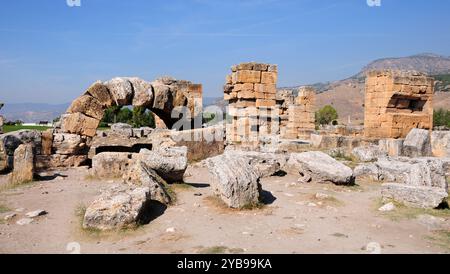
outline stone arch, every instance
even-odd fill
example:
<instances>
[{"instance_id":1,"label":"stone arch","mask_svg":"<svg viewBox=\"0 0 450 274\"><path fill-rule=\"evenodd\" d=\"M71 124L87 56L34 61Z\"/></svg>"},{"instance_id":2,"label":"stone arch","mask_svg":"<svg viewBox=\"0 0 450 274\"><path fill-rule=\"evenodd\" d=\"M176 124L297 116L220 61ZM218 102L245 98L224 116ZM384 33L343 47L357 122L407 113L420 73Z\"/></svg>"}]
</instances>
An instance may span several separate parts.
<instances>
[{"instance_id":1,"label":"stone arch","mask_svg":"<svg viewBox=\"0 0 450 274\"><path fill-rule=\"evenodd\" d=\"M74 100L66 112L61 118L61 130L66 133L76 134L91 137L95 136L98 127L104 115L106 109L112 106L135 106L144 107L148 109L160 118L168 128L172 128L179 118L172 118L172 111L177 107L188 107L193 118L202 113L202 85L183 80L176 80L170 77L163 77L151 82L146 81L136 77L118 77L105 82L98 81L89 87L81 96Z\"/></svg>"}]
</instances>

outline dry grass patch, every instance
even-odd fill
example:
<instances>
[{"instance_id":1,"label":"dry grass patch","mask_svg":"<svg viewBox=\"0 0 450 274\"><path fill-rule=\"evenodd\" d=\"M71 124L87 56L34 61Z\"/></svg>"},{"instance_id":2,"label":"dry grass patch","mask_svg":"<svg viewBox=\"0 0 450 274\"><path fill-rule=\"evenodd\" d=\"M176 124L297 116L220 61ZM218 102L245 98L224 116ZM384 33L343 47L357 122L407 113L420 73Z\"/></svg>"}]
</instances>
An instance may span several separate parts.
<instances>
[{"instance_id":1,"label":"dry grass patch","mask_svg":"<svg viewBox=\"0 0 450 274\"><path fill-rule=\"evenodd\" d=\"M200 247L196 248L198 249L197 253L200 254L240 254L245 252L243 249L239 248L231 248L224 246L215 246L211 247Z\"/></svg>"}]
</instances>

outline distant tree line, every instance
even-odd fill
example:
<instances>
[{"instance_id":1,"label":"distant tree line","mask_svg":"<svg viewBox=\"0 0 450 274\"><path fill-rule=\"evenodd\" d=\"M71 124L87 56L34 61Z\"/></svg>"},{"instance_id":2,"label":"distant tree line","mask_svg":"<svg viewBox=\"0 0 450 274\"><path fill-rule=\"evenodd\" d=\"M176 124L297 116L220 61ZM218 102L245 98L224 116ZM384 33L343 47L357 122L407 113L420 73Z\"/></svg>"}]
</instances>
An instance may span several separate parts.
<instances>
[{"instance_id":1,"label":"distant tree line","mask_svg":"<svg viewBox=\"0 0 450 274\"><path fill-rule=\"evenodd\" d=\"M441 108L441 109L434 111L434 126L441 127L439 126L443 126L450 127L450 112L449 110L445 110Z\"/></svg>"},{"instance_id":2,"label":"distant tree line","mask_svg":"<svg viewBox=\"0 0 450 274\"><path fill-rule=\"evenodd\" d=\"M131 125L136 128L143 127L150 127L155 128L155 123L154 114L149 111L144 107L134 107L131 109L127 107L114 106L107 109L101 122L99 127L107 127L111 124L118 123L125 123Z\"/></svg>"}]
</instances>

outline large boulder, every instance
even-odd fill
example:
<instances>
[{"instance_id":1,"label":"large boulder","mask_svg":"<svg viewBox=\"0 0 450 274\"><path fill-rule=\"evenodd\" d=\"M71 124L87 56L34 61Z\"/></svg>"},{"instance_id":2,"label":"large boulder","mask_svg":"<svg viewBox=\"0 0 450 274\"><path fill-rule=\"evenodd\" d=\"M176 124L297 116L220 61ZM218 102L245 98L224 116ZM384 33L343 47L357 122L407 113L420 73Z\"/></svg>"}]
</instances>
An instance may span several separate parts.
<instances>
[{"instance_id":1,"label":"large boulder","mask_svg":"<svg viewBox=\"0 0 450 274\"><path fill-rule=\"evenodd\" d=\"M127 78L121 77L117 77L109 81L104 83L104 84L109 90L117 106L124 106L131 105L133 96L133 88L131 83Z\"/></svg>"},{"instance_id":2,"label":"large boulder","mask_svg":"<svg viewBox=\"0 0 450 274\"><path fill-rule=\"evenodd\" d=\"M248 159L248 163L253 167L258 174L260 178L269 177L283 170L287 162L287 156L283 154L267 153L248 151L243 151L238 150L234 151L227 151L227 153L232 153L232 154L240 157L244 157Z\"/></svg>"},{"instance_id":3,"label":"large boulder","mask_svg":"<svg viewBox=\"0 0 450 274\"><path fill-rule=\"evenodd\" d=\"M14 151L14 169L10 176L10 182L15 185L20 184L27 183L33 181L35 169L33 145L31 144L22 144Z\"/></svg>"},{"instance_id":4,"label":"large boulder","mask_svg":"<svg viewBox=\"0 0 450 274\"><path fill-rule=\"evenodd\" d=\"M413 158L401 157L393 158L389 157L387 158L379 159L376 163L358 166L355 170L355 174L370 176L372 179L387 182L383 186L382 195L384 199L393 199L408 206L424 208L436 208L447 198L448 186L446 179L446 166L444 160L437 158Z\"/></svg>"},{"instance_id":5,"label":"large boulder","mask_svg":"<svg viewBox=\"0 0 450 274\"><path fill-rule=\"evenodd\" d=\"M409 157L417 157L432 156L431 141L430 135L430 131L422 129L412 129L405 139L403 146L403 155Z\"/></svg>"},{"instance_id":6,"label":"large boulder","mask_svg":"<svg viewBox=\"0 0 450 274\"><path fill-rule=\"evenodd\" d=\"M151 200L149 187L136 187L123 184L114 186L102 192L102 193L86 210L83 222L83 228L88 229L108 230L128 228L136 225L142 220L149 209L148 206L150 200Z\"/></svg>"},{"instance_id":7,"label":"large boulder","mask_svg":"<svg viewBox=\"0 0 450 274\"><path fill-rule=\"evenodd\" d=\"M119 161L125 164L118 169L126 167L116 174L122 176L124 183L120 185L116 185L105 191L87 208L83 222L83 227L104 230L120 229L125 228L149 221L149 217L153 207L161 205L165 206L171 203L172 199L166 189L166 183L157 173L146 166L143 162L138 159L130 160L126 163L125 155L120 154L116 159L120 157ZM103 157L114 155L102 153ZM110 170L114 169L113 165Z\"/></svg>"},{"instance_id":8,"label":"large boulder","mask_svg":"<svg viewBox=\"0 0 450 274\"><path fill-rule=\"evenodd\" d=\"M387 153L381 150L378 146L372 145L368 146L366 146L354 148L352 152L352 156L356 159L361 162L370 162L375 161L379 158L385 156L387 156Z\"/></svg>"},{"instance_id":9,"label":"large boulder","mask_svg":"<svg viewBox=\"0 0 450 274\"><path fill-rule=\"evenodd\" d=\"M448 192L444 189L435 187L417 186L403 184L391 183L387 183L382 185L382 195L384 199L392 199L405 205L410 207L430 209L436 208L441 205L448 196Z\"/></svg>"},{"instance_id":10,"label":"large boulder","mask_svg":"<svg viewBox=\"0 0 450 274\"><path fill-rule=\"evenodd\" d=\"M232 153L227 152L222 155L207 159L205 161L210 173L213 175L212 186L216 194L231 208L245 208L243 207L254 205L260 202L262 188L259 182L260 176L254 168L249 163L248 158L241 156L237 156Z\"/></svg>"},{"instance_id":11,"label":"large boulder","mask_svg":"<svg viewBox=\"0 0 450 274\"><path fill-rule=\"evenodd\" d=\"M182 182L186 170L188 165L187 154L187 147L171 147L167 148L159 148L155 150L141 149L138 158L144 163L146 167L155 171L160 176L165 180L171 183Z\"/></svg>"},{"instance_id":12,"label":"large boulder","mask_svg":"<svg viewBox=\"0 0 450 274\"><path fill-rule=\"evenodd\" d=\"M403 150L404 139L383 139L379 140L379 148L382 152L387 154L388 156L397 157L402 156Z\"/></svg>"},{"instance_id":13,"label":"large boulder","mask_svg":"<svg viewBox=\"0 0 450 274\"><path fill-rule=\"evenodd\" d=\"M431 135L431 143L433 156L438 157L450 157L450 131L433 131Z\"/></svg>"},{"instance_id":14,"label":"large boulder","mask_svg":"<svg viewBox=\"0 0 450 274\"><path fill-rule=\"evenodd\" d=\"M94 156L92 160L92 166L91 175L97 178L104 179L117 179L122 177L129 172L130 168L133 164L133 156L131 153L119 152L103 152Z\"/></svg>"},{"instance_id":15,"label":"large boulder","mask_svg":"<svg viewBox=\"0 0 450 274\"><path fill-rule=\"evenodd\" d=\"M330 156L322 152L306 152L304 153L292 153L287 163L287 171L290 173L301 176L300 181L305 182L330 183L338 185L353 185L355 182L355 178L352 169L334 159Z\"/></svg>"},{"instance_id":16,"label":"large boulder","mask_svg":"<svg viewBox=\"0 0 450 274\"><path fill-rule=\"evenodd\" d=\"M152 200L157 201L163 204L170 204L172 200L166 189L166 183L154 170L150 169L140 160L136 160L129 169L127 173L124 174L123 178L125 182L131 185L144 187L148 187L150 191L150 196Z\"/></svg>"},{"instance_id":17,"label":"large boulder","mask_svg":"<svg viewBox=\"0 0 450 274\"><path fill-rule=\"evenodd\" d=\"M36 154L41 154L41 142L42 140L40 132L35 130L21 130L19 131L11 132L0 136L0 172L4 172L13 169L13 163L14 153L18 146L22 144L27 144L29 143L33 145Z\"/></svg>"}]
</instances>

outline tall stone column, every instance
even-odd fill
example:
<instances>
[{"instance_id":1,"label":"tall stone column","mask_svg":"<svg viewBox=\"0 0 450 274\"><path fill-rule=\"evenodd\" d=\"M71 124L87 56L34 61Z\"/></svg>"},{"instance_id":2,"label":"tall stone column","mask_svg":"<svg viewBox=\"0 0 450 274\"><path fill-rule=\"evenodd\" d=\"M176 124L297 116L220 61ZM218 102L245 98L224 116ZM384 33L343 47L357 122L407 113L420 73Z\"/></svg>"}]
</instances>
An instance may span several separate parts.
<instances>
[{"instance_id":1,"label":"tall stone column","mask_svg":"<svg viewBox=\"0 0 450 274\"><path fill-rule=\"evenodd\" d=\"M279 119L276 104L276 87L278 72L276 65L263 64L251 62L252 63L243 63L232 67L232 73L227 76L226 83L224 90L224 98L229 104L228 113L231 121L227 125L226 136L227 144L237 146L243 149L255 150L259 148L261 139L275 134L279 134Z\"/></svg>"}]
</instances>

